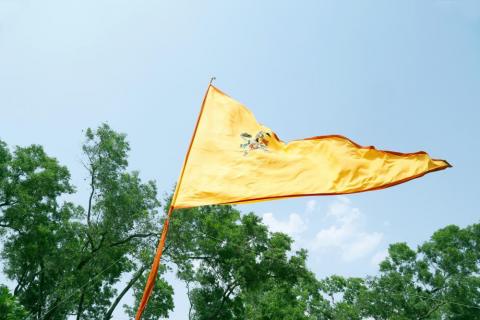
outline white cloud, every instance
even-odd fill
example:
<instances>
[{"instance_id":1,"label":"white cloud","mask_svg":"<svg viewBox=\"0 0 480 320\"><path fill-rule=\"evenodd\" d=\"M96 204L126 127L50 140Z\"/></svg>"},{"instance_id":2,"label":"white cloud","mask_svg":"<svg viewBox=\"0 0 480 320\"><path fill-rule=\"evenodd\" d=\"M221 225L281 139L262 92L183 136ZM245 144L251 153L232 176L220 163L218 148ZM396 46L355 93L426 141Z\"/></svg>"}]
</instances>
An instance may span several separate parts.
<instances>
[{"instance_id":1,"label":"white cloud","mask_svg":"<svg viewBox=\"0 0 480 320\"><path fill-rule=\"evenodd\" d=\"M375 251L383 239L383 234L379 232L368 232L365 227L365 217L358 208L353 207L350 200L345 197L338 197L329 207L325 217L332 222L330 226L319 231L316 235L311 246L313 251L320 252L325 252L336 251L344 261L353 261L364 257Z\"/></svg>"},{"instance_id":2,"label":"white cloud","mask_svg":"<svg viewBox=\"0 0 480 320\"><path fill-rule=\"evenodd\" d=\"M339 222L346 225L353 224L360 222L362 216L359 209L351 206L351 201L347 197L341 196L329 206L326 216L336 219Z\"/></svg>"},{"instance_id":3,"label":"white cloud","mask_svg":"<svg viewBox=\"0 0 480 320\"><path fill-rule=\"evenodd\" d=\"M371 233L359 233L354 241L345 246L342 254L342 258L346 261L352 261L361 258L374 251L378 246L381 242L383 238L383 233L373 232Z\"/></svg>"},{"instance_id":4,"label":"white cloud","mask_svg":"<svg viewBox=\"0 0 480 320\"><path fill-rule=\"evenodd\" d=\"M341 226L330 226L329 228L320 230L316 235L313 247L315 249L326 249L336 247L342 247L344 243L348 241L351 236L353 232L348 225L343 225Z\"/></svg>"},{"instance_id":5,"label":"white cloud","mask_svg":"<svg viewBox=\"0 0 480 320\"><path fill-rule=\"evenodd\" d=\"M290 214L287 221L283 221L276 219L273 213L264 213L263 216L263 221L269 228L270 232L282 232L292 236L292 237L305 231L307 228L306 224L301 217L301 216L295 213Z\"/></svg>"},{"instance_id":6,"label":"white cloud","mask_svg":"<svg viewBox=\"0 0 480 320\"><path fill-rule=\"evenodd\" d=\"M309 213L313 212L316 208L317 204L315 200L311 200L306 203L305 214L305 218L296 213L289 214L288 219L280 220L272 213L267 213L263 214L263 221L268 227L271 232L280 232L288 234L296 240L294 246L308 247L313 252L323 254L333 254L337 255L344 261L349 262L369 256L376 252L384 237L383 233L367 230L365 223L366 218L363 213L357 208L353 206L350 200L347 197L341 196L336 198L328 207L324 220L327 224L325 228L321 229L314 235L306 231L315 232L313 227L309 230ZM371 259L372 263L384 257L378 252Z\"/></svg>"}]
</instances>

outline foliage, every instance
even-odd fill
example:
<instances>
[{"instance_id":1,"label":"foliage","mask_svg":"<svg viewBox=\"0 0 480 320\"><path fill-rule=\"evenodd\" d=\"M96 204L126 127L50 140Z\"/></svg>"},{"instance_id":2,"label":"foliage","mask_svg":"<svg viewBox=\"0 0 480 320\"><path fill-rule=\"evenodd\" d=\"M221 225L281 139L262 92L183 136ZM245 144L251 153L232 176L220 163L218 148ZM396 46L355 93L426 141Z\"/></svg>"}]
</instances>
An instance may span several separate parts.
<instances>
[{"instance_id":1,"label":"foliage","mask_svg":"<svg viewBox=\"0 0 480 320\"><path fill-rule=\"evenodd\" d=\"M305 266L307 256L304 250L294 253L290 252L292 241L286 234L277 233L271 234L258 216L251 213L241 216L239 211L230 206L212 206L200 208L174 211L166 254L178 268L178 276L187 283L189 290L188 297L192 306L190 319L313 319L321 299L314 275Z\"/></svg>"},{"instance_id":2,"label":"foliage","mask_svg":"<svg viewBox=\"0 0 480 320\"><path fill-rule=\"evenodd\" d=\"M11 320L20 319L26 317L27 313L22 305L17 301L15 297L10 294L8 289L6 286L0 285L0 320Z\"/></svg>"},{"instance_id":3,"label":"foliage","mask_svg":"<svg viewBox=\"0 0 480 320\"><path fill-rule=\"evenodd\" d=\"M17 284L14 293L29 312L38 316L44 315L51 305L55 302L55 298L52 294L56 286L65 275L62 270L58 270L57 266L65 264L69 260L68 255L71 244L64 236L71 227L69 220L75 216L75 208L69 204L60 204L57 200L62 195L74 191L69 182L70 177L67 169L59 164L55 159L47 156L41 147L36 145L24 148L17 148L11 156L5 146L3 150L2 165L3 177L0 208L2 213L0 225L8 230L2 256L7 262L4 270L7 276L16 280Z\"/></svg>"},{"instance_id":4,"label":"foliage","mask_svg":"<svg viewBox=\"0 0 480 320\"><path fill-rule=\"evenodd\" d=\"M151 296L142 316L142 320L156 320L162 318L168 318L169 311L173 309L174 305L173 300L173 287L168 284L164 279L160 278L156 282ZM138 306L143 293L144 286L147 280L148 274L143 273L139 281L136 281L133 287L133 294L136 298L136 302L133 306L129 305L125 305L123 306L126 313L134 320L136 312L136 307ZM165 265L161 265L158 272L160 277L166 270Z\"/></svg>"},{"instance_id":5,"label":"foliage","mask_svg":"<svg viewBox=\"0 0 480 320\"><path fill-rule=\"evenodd\" d=\"M391 245L389 251L389 256L380 266L381 276L372 278L369 282L370 289L369 298L376 308L369 308L369 314L378 319L480 319L480 223L462 229L452 225L439 230L426 242L415 251L403 243Z\"/></svg>"},{"instance_id":6,"label":"foliage","mask_svg":"<svg viewBox=\"0 0 480 320\"><path fill-rule=\"evenodd\" d=\"M349 319L354 320L359 319L363 319L367 313L362 310L362 306L366 303L364 301L367 288L363 279L359 278L345 278L337 275L333 275L320 281L320 291L327 301L327 303L323 305L322 315L327 319L340 319L338 320Z\"/></svg>"},{"instance_id":7,"label":"foliage","mask_svg":"<svg viewBox=\"0 0 480 320\"><path fill-rule=\"evenodd\" d=\"M88 318L97 319L108 312L110 301L116 293L113 287L123 273L135 271L142 266L133 258L145 243L145 239L158 237L153 224L156 220L157 210L160 204L156 198L156 188L153 182L142 183L137 172L126 172L129 146L125 139L125 135L114 132L106 124L94 131L89 129L86 132L86 141L83 148L86 159L85 166L89 173L90 194L84 216L86 223L82 224L83 241L76 269L78 285L84 284L81 289L77 302L77 314L86 314ZM92 280L91 274L102 276Z\"/></svg>"},{"instance_id":8,"label":"foliage","mask_svg":"<svg viewBox=\"0 0 480 320\"><path fill-rule=\"evenodd\" d=\"M321 281L322 294L329 298L329 304L323 314L327 319L392 319L396 320L421 319L441 320L448 319L480 319L480 278L479 274L480 260L480 224L475 224L462 229L456 226L448 226L435 232L431 239L414 250L404 243L392 244L389 249L389 255L380 265L380 275L364 279L346 278L333 276Z\"/></svg>"},{"instance_id":9,"label":"foliage","mask_svg":"<svg viewBox=\"0 0 480 320\"><path fill-rule=\"evenodd\" d=\"M147 248L154 247L158 232L160 203L157 199L157 190L153 181L143 183L136 172L127 172L129 146L123 134L117 133L104 124L96 130L88 129L83 147L84 165L88 173L89 192L85 207L61 200L75 191L70 182L70 176L66 167L60 165L57 160L48 156L40 146L18 147L11 154L5 143L0 143L0 224L5 239L2 257L5 261L4 271L8 277L18 283L13 293L27 310L31 319L65 319L67 315L75 315L77 319L109 319L125 291L118 293L114 286L119 282L122 275L145 272L148 263L140 259L141 251ZM128 288L134 285L133 281Z\"/></svg>"}]
</instances>

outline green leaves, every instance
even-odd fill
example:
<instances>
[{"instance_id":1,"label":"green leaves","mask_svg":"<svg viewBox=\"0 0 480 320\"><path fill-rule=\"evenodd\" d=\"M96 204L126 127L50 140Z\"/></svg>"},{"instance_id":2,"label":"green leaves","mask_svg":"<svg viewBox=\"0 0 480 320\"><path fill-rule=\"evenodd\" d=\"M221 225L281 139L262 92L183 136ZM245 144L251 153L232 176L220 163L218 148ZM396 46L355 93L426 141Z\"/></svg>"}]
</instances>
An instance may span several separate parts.
<instances>
[{"instance_id":1,"label":"green leaves","mask_svg":"<svg viewBox=\"0 0 480 320\"><path fill-rule=\"evenodd\" d=\"M150 263L143 260L143 253L144 247L154 246L149 240L156 240L158 236L158 209L160 204L156 197L157 191L154 182L143 183L139 177L138 172L130 172L126 171L129 147L124 134L115 133L108 125L104 124L94 131L89 128L86 132L86 139L83 149L85 156L85 165L89 174L90 192L87 207L85 211L85 222L82 226L83 240L82 248L76 270L82 284L93 275L101 275L100 279L83 288L81 294L77 300L77 317L85 313L88 317L98 318L107 313L111 315L111 300L117 293L113 286L118 282L122 274L134 272L132 287L141 278L143 274L135 275L138 270L145 271L144 266ZM167 309L161 311L168 312L170 306L166 304ZM121 295L126 294L122 290Z\"/></svg>"},{"instance_id":2,"label":"green leaves","mask_svg":"<svg viewBox=\"0 0 480 320\"><path fill-rule=\"evenodd\" d=\"M313 316L316 306L320 300L317 283L312 273L307 270L305 263L307 256L305 250L292 254L290 250L292 240L284 234L278 233L270 234L260 218L252 213L241 216L239 211L230 206L208 206L206 207L174 211L166 253L166 255L178 268L178 276L187 283L192 310L190 315L192 319L308 319Z\"/></svg>"},{"instance_id":3,"label":"green leaves","mask_svg":"<svg viewBox=\"0 0 480 320\"><path fill-rule=\"evenodd\" d=\"M359 307L364 310L364 314L379 319L480 319L480 278L478 274L480 260L478 223L464 229L454 226L448 226L435 232L431 239L414 250L403 243L392 244L389 249L389 255L380 265L380 275L367 280L363 300Z\"/></svg>"},{"instance_id":4,"label":"green leaves","mask_svg":"<svg viewBox=\"0 0 480 320\"><path fill-rule=\"evenodd\" d=\"M68 170L46 154L41 146L19 147L11 154L4 143L0 141L0 228L6 235L2 256L6 263L4 270L7 276L18 284L14 291L15 295L28 311L31 319L65 319L68 314L75 314L77 319L85 318L94 319L109 317L126 291L122 290L118 293L115 286L122 276L132 275L132 287L140 278L150 262L143 259L142 252L147 248L154 248L158 233L160 203L157 199L157 192L154 181L142 182L137 171L127 172L129 146L125 135L117 133L105 124L94 130L88 129L83 147L85 167L88 175L87 181L90 191L82 206L60 200L65 194L74 193ZM163 312L167 313L173 306L165 303ZM137 277L133 277L139 270L143 272ZM162 292L171 296L172 292L167 290Z\"/></svg>"},{"instance_id":5,"label":"green leaves","mask_svg":"<svg viewBox=\"0 0 480 320\"><path fill-rule=\"evenodd\" d=\"M156 281L152 296L150 297L149 302L142 316L142 319L147 320L156 320L160 318L168 318L169 311L174 309L173 296L173 287L167 283L164 279L160 278ZM146 282L148 274L143 274L134 285L134 294L138 303L143 293L144 285ZM133 306L127 305L123 305L126 312L132 319L135 318L137 303L136 302ZM166 271L166 266L160 266L159 271L159 277Z\"/></svg>"},{"instance_id":6,"label":"green leaves","mask_svg":"<svg viewBox=\"0 0 480 320\"><path fill-rule=\"evenodd\" d=\"M0 167L2 177L0 182L2 201L0 220L0 226L4 227L6 235L2 256L5 261L4 271L6 275L18 283L14 293L28 310L36 315L42 314L44 310L48 309L51 302L49 292L54 289L55 285L62 276L62 272L56 268L63 255L58 253L63 249L59 244L65 227L64 223L70 219L70 206L60 204L58 200L60 196L73 192L73 188L69 183L70 176L68 170L59 164L57 160L46 155L42 147L33 145L25 148L17 147L11 156L3 143L0 152L3 163Z\"/></svg>"},{"instance_id":7,"label":"green leaves","mask_svg":"<svg viewBox=\"0 0 480 320\"><path fill-rule=\"evenodd\" d=\"M21 319L27 316L27 313L23 306L19 303L15 297L10 294L8 289L6 286L0 285L0 320L12 320Z\"/></svg>"}]
</instances>

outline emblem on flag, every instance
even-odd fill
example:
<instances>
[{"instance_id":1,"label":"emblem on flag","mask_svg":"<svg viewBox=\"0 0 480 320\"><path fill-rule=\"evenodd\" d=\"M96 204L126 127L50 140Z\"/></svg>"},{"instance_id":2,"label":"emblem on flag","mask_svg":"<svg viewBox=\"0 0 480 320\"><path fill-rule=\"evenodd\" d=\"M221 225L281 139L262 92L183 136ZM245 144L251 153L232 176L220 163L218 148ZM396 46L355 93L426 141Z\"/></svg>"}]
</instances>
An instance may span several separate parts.
<instances>
[{"instance_id":1,"label":"emblem on flag","mask_svg":"<svg viewBox=\"0 0 480 320\"><path fill-rule=\"evenodd\" d=\"M247 156L249 151L258 150L263 150L267 152L269 151L268 149L268 145L269 141L268 140L271 136L271 134L267 132L263 131L259 131L256 135L255 138L252 138L252 135L248 133L245 132L239 135L246 142L240 145L244 152L242 155Z\"/></svg>"}]
</instances>

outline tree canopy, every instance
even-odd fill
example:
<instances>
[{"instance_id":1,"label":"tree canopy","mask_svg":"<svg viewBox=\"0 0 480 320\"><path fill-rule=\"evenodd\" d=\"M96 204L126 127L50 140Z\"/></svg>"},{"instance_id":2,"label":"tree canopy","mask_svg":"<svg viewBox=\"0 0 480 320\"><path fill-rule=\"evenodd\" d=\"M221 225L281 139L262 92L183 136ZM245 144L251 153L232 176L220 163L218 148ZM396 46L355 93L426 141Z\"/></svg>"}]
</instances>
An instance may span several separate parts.
<instances>
[{"instance_id":1,"label":"tree canopy","mask_svg":"<svg viewBox=\"0 0 480 320\"><path fill-rule=\"evenodd\" d=\"M293 240L287 234L270 232L259 216L252 213L243 214L233 206L225 205L176 210L173 214L160 274L143 318L148 319L168 318L173 308L173 288L163 275L173 270L186 287L190 319L353 319L480 319L480 223L463 228L451 225L439 230L428 240L415 249L402 242L392 244L378 274L363 278L351 278L335 275L319 280L307 266L308 252L304 249L292 251ZM0 319L112 319L114 311L122 306L122 298L130 292L135 298L135 305L123 305L125 314L133 319L146 280L170 197L160 201L154 181L142 181L138 172L128 169L129 144L125 136L104 124L94 130L87 128L82 149L87 195L77 203L68 199L81 199L71 182L69 170L37 145L11 148L0 140L0 233L2 248L3 273L14 283L13 287L0 286Z\"/></svg>"}]
</instances>

